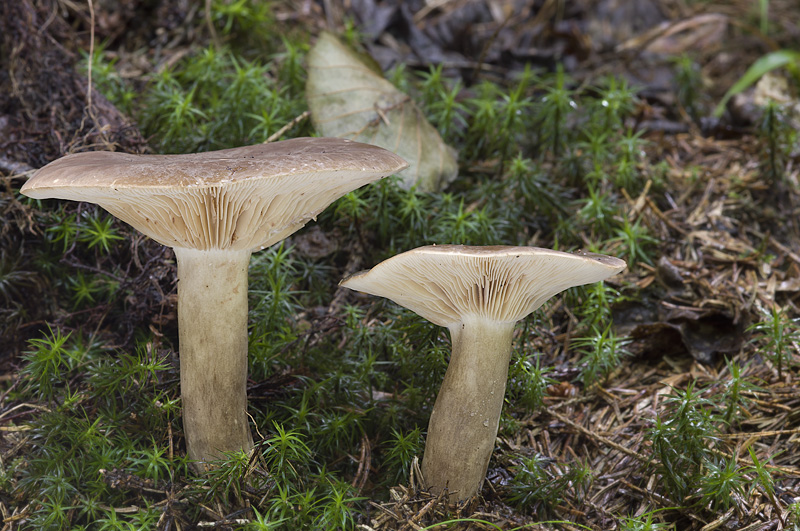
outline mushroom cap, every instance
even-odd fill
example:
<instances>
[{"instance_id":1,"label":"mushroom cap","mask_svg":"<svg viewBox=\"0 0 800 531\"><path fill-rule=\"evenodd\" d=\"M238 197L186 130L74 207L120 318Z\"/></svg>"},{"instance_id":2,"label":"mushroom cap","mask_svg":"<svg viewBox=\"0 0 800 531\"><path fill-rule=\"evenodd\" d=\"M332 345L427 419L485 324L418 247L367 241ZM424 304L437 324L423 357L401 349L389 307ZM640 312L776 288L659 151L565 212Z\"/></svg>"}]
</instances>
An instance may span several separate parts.
<instances>
[{"instance_id":1,"label":"mushroom cap","mask_svg":"<svg viewBox=\"0 0 800 531\"><path fill-rule=\"evenodd\" d=\"M622 259L591 253L570 253L533 247L496 246L480 247L456 245L434 245L419 248L399 254L380 263L370 270L356 273L339 283L344 287L388 298L438 325L448 327L465 320L475 318L507 323L516 322L537 309L552 296L570 287L596 282L607 278L623 270L627 265Z\"/></svg>"},{"instance_id":2,"label":"mushroom cap","mask_svg":"<svg viewBox=\"0 0 800 531\"><path fill-rule=\"evenodd\" d=\"M21 193L36 199L57 198L96 203L117 217L164 245L197 249L256 250L272 245L299 229L337 198L363 185L401 170L408 165L401 157L379 147L338 138L298 138L290 140L194 154L170 155L137 155L113 152L87 152L68 155L45 166L35 173L21 189Z\"/></svg>"}]
</instances>

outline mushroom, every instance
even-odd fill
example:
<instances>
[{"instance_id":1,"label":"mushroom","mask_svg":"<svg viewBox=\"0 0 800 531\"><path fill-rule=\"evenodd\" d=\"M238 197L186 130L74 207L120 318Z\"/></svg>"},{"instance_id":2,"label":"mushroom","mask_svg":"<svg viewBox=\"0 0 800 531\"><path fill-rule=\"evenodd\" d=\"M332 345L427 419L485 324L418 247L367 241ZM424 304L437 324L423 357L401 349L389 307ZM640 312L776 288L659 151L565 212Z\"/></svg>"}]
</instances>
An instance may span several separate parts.
<instances>
[{"instance_id":1,"label":"mushroom","mask_svg":"<svg viewBox=\"0 0 800 531\"><path fill-rule=\"evenodd\" d=\"M314 218L335 199L359 187L407 167L405 160L382 148L337 138L302 138L204 153L177 155L136 155L112 152L88 152L68 155L43 167L21 188L21 193L36 199L54 198L93 202L155 240L173 249L177 258L179 346L183 419L187 450L197 472L208 469L208 463L231 451L251 451L253 444L246 411L248 287L248 266L250 254L282 240Z\"/></svg>"},{"instance_id":2,"label":"mushroom","mask_svg":"<svg viewBox=\"0 0 800 531\"><path fill-rule=\"evenodd\" d=\"M357 273L343 280L340 286L388 298L440 326L448 327L451 336L452 350L448 367L430 417L422 466L424 484L436 494L447 488L450 501L465 500L476 494L482 486L497 434L507 378L515 323L537 309L552 296L567 288L603 280L623 270L627 266L622 259L590 253L569 253L532 247L436 245L417 248L387 259L370 270Z\"/></svg>"}]
</instances>

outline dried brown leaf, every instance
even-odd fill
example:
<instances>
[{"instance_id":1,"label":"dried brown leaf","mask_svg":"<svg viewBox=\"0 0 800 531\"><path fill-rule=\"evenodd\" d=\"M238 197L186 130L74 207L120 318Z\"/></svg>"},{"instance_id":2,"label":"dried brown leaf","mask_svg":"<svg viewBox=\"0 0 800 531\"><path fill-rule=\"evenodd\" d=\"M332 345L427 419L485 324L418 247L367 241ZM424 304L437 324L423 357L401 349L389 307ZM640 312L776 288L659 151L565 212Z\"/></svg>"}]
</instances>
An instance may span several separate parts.
<instances>
[{"instance_id":1,"label":"dried brown leaf","mask_svg":"<svg viewBox=\"0 0 800 531\"><path fill-rule=\"evenodd\" d=\"M445 143L410 97L400 91L369 66L354 52L329 33L323 33L308 55L308 77L306 92L313 123L321 135L348 138L376 145L392 151L407 160L409 167L400 173L405 189L416 185L420 191L440 191L456 177L458 170L455 150Z\"/></svg>"}]
</instances>

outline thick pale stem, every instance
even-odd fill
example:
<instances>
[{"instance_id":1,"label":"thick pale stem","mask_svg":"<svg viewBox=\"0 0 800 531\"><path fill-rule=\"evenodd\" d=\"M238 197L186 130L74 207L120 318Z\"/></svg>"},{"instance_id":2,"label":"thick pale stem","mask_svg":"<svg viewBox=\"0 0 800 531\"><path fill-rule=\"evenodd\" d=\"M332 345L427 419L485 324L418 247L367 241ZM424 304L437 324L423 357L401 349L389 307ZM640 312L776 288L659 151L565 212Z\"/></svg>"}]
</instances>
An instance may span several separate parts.
<instances>
[{"instance_id":1,"label":"thick pale stem","mask_svg":"<svg viewBox=\"0 0 800 531\"><path fill-rule=\"evenodd\" d=\"M178 312L181 391L184 430L188 454L198 472L206 470L208 461L222 457L222 453L241 450L248 452L254 447L246 410L247 357L248 347L247 321L248 315L248 267L250 252L201 251L175 247L178 266Z\"/></svg>"},{"instance_id":2,"label":"thick pale stem","mask_svg":"<svg viewBox=\"0 0 800 531\"><path fill-rule=\"evenodd\" d=\"M510 359L514 323L497 323L470 319L450 327L452 350L449 365L430 418L422 467L426 487L437 493L447 486L450 502L464 500L476 494L482 486L494 446L503 403Z\"/></svg>"}]
</instances>

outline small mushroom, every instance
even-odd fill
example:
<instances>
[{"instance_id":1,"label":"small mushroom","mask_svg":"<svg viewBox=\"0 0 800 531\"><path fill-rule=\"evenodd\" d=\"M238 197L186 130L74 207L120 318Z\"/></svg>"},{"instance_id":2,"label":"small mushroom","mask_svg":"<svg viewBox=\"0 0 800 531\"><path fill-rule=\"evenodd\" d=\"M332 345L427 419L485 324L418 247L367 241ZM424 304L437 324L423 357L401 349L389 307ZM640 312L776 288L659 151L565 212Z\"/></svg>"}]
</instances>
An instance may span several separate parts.
<instances>
[{"instance_id":1,"label":"small mushroom","mask_svg":"<svg viewBox=\"0 0 800 531\"><path fill-rule=\"evenodd\" d=\"M447 487L450 501L465 500L476 494L481 488L494 446L503 402L515 323L537 309L552 296L567 288L603 280L626 268L624 260L607 256L587 253L570 253L531 247L474 247L455 245L437 245L418 248L390 258L371 269L354 274L339 283L344 287L388 298L438 325L449 328L452 350L448 367L430 417L422 468L425 485L436 494Z\"/></svg>"},{"instance_id":2,"label":"small mushroom","mask_svg":"<svg viewBox=\"0 0 800 531\"><path fill-rule=\"evenodd\" d=\"M337 198L363 185L406 168L406 162L387 150L366 144L335 138L301 138L279 142L188 155L138 155L110 152L87 152L65 156L43 167L22 187L21 193L37 199L54 198L93 202L155 240L174 249L177 261L179 343L182 405L187 451L197 471L205 470L209 461L220 458L226 451L251 451L253 444L246 411L248 287L248 264L251 253L279 242L306 224Z\"/></svg>"}]
</instances>

